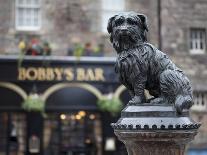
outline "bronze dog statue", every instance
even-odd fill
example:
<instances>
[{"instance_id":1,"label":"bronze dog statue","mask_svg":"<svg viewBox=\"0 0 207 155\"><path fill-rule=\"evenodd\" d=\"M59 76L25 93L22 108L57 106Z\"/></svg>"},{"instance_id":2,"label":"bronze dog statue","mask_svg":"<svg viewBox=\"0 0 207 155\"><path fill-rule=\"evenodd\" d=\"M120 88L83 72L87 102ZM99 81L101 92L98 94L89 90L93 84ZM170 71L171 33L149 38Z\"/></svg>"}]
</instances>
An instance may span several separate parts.
<instances>
[{"instance_id":1,"label":"bronze dog statue","mask_svg":"<svg viewBox=\"0 0 207 155\"><path fill-rule=\"evenodd\" d=\"M177 112L182 113L183 109L188 109L193 105L192 89L189 80L185 75L182 70L177 67L168 57L168 56L156 48L152 45L146 42L146 32L148 31L147 20L145 15L132 12L125 12L114 16L109 19L108 24L107 30L110 35L110 39L118 55L115 67L116 72L119 73L119 77L122 84L126 86L132 98L129 102L129 104L140 104L146 102L149 102L155 104L160 104L164 103L169 104L174 104ZM154 96L154 100L146 101L144 94L144 89L148 90L151 95Z\"/></svg>"}]
</instances>

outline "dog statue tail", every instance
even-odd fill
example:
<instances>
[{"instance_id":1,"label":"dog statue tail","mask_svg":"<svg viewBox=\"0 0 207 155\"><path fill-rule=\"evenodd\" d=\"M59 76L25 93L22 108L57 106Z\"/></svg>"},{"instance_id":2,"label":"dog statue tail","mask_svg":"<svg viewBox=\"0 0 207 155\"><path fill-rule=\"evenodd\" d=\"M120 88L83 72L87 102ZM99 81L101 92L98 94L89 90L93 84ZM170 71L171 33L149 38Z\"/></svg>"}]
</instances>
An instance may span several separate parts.
<instances>
[{"instance_id":1,"label":"dog statue tail","mask_svg":"<svg viewBox=\"0 0 207 155\"><path fill-rule=\"evenodd\" d=\"M193 100L191 95L181 96L183 95L178 95L175 100L175 107L178 114L182 114L183 109L189 109L193 104Z\"/></svg>"}]
</instances>

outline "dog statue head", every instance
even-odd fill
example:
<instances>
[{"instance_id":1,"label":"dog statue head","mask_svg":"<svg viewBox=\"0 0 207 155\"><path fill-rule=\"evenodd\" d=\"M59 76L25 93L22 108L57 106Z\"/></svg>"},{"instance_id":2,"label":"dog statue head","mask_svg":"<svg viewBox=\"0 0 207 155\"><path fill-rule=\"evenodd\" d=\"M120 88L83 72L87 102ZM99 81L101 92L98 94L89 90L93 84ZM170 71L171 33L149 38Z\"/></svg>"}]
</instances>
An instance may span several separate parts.
<instances>
[{"instance_id":1,"label":"dog statue head","mask_svg":"<svg viewBox=\"0 0 207 155\"><path fill-rule=\"evenodd\" d=\"M136 46L146 41L147 40L146 33L148 30L147 22L147 18L145 15L136 13L134 12L125 12L114 16L109 19L107 28L108 32L111 36L110 35L110 40L113 44L113 47L116 49L117 53L121 53L123 50L127 50Z\"/></svg>"}]
</instances>

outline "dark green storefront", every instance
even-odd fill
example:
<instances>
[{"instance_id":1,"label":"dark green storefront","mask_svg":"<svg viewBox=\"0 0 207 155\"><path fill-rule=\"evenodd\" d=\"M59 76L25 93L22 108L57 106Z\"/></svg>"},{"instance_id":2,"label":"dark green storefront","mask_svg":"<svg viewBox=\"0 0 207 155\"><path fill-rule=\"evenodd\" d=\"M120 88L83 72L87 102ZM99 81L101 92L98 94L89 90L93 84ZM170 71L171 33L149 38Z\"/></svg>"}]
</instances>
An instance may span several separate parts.
<instances>
[{"instance_id":1,"label":"dark green storefront","mask_svg":"<svg viewBox=\"0 0 207 155\"><path fill-rule=\"evenodd\" d=\"M100 58L92 57L77 59L73 57L25 57L20 67L18 67L18 57L12 56L0 56L0 92L1 96L0 101L0 155L30 155L32 154L39 155L99 155L126 154L123 145L117 141L110 126L110 122L114 122L117 118L106 112L100 111L97 105L97 101L104 95L108 95L112 94L120 97L123 103L127 103L129 96L123 86L121 86L114 71L114 64L115 62L113 58ZM40 113L28 112L22 109L22 103L33 90L42 97L46 104L46 117L43 117Z\"/></svg>"}]
</instances>

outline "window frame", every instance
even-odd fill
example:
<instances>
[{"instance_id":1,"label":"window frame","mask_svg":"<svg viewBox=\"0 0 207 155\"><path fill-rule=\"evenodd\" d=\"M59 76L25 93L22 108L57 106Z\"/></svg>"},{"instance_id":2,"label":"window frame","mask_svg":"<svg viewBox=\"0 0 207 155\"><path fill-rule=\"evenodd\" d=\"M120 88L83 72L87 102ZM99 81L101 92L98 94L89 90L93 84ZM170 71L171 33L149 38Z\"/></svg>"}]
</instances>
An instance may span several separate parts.
<instances>
[{"instance_id":1,"label":"window frame","mask_svg":"<svg viewBox=\"0 0 207 155\"><path fill-rule=\"evenodd\" d=\"M17 31L39 31L41 29L42 21L42 17L41 2L43 1L39 0L40 1L38 5L34 5L34 4L30 6L28 4L26 5L21 5L19 4L19 0L15 0L15 27ZM32 25L30 26L21 26L18 24L19 20L18 22L19 17L19 13L18 9L20 8L27 9L36 9L34 8L39 9L39 13L37 19L38 17L39 23L37 26Z\"/></svg>"},{"instance_id":2,"label":"window frame","mask_svg":"<svg viewBox=\"0 0 207 155\"><path fill-rule=\"evenodd\" d=\"M207 45L206 40L207 42L207 37L206 33L207 33L205 28L190 28L189 33L189 48L190 54L196 55L197 54L205 54L207 49ZM192 36L193 34L191 33L194 33L194 35L196 34L197 36L199 33L199 36L200 38L200 36L199 32L200 33L202 33L201 36L202 36L205 38L202 38L202 40L199 38L200 39L196 38L193 38ZM203 42L203 49L199 48L198 49L194 48L191 47L193 46L195 47L196 45L194 44L197 44L198 47L198 44L201 44L201 42ZM197 43L195 43L196 41ZM202 45L199 45L200 46Z\"/></svg>"}]
</instances>

